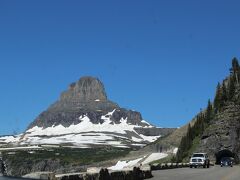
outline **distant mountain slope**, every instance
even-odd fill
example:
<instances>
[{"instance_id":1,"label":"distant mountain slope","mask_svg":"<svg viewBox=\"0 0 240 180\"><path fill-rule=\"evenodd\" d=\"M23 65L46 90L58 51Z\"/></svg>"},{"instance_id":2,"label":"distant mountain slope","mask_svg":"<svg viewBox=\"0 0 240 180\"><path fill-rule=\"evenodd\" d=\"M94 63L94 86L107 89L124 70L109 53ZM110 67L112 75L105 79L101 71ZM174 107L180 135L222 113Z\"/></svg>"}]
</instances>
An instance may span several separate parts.
<instances>
[{"instance_id":1,"label":"distant mountain slope","mask_svg":"<svg viewBox=\"0 0 240 180\"><path fill-rule=\"evenodd\" d=\"M179 128L178 128L171 133L165 136L159 138L155 141L147 145L142 149L139 151L152 152L164 152L168 151L173 152L180 144L182 137L184 137L186 134L188 130L188 124L187 124L183 126ZM195 125L194 124L196 120L195 117L191 122L190 121L191 125Z\"/></svg>"},{"instance_id":2,"label":"distant mountain slope","mask_svg":"<svg viewBox=\"0 0 240 180\"><path fill-rule=\"evenodd\" d=\"M78 81L70 85L67 91L63 92L58 100L45 111L40 114L29 126L26 132L18 138L20 140L13 139L20 144L32 144L36 145L43 144L52 144L83 147L94 147L98 145L109 145L117 147L141 147L149 143L154 141L161 136L167 135L172 132L175 128L157 128L145 121L143 119L140 113L135 111L125 109L120 107L115 103L109 100L108 100L103 83L99 79L92 77L83 77ZM7 139L0 138L1 142L12 142L10 137Z\"/></svg>"}]
</instances>

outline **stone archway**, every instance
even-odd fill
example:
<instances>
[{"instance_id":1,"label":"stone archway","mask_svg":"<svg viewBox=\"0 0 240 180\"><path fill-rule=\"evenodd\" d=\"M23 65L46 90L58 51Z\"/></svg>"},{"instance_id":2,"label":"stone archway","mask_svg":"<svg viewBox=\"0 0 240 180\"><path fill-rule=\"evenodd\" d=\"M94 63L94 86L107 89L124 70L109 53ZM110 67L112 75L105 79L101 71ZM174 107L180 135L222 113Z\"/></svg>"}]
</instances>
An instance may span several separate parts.
<instances>
[{"instance_id":1,"label":"stone archway","mask_svg":"<svg viewBox=\"0 0 240 180\"><path fill-rule=\"evenodd\" d=\"M235 163L238 163L239 160L236 154L231 151L227 149L222 150L218 151L215 155L216 159L216 163L215 161L216 164L220 164L222 158L225 157L229 157L233 158Z\"/></svg>"}]
</instances>

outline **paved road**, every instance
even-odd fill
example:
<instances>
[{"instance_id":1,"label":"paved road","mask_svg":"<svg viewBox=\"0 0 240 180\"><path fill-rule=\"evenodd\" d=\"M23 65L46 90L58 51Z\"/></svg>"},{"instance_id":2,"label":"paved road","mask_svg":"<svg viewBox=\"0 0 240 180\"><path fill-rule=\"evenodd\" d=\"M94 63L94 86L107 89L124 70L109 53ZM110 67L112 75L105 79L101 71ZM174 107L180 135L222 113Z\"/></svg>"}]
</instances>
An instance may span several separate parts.
<instances>
[{"instance_id":1,"label":"paved road","mask_svg":"<svg viewBox=\"0 0 240 180\"><path fill-rule=\"evenodd\" d=\"M153 171L152 173L154 177L149 180L240 180L240 166L229 167L225 167L215 166L213 167L208 168L210 169L196 168L198 169L193 168L193 169L188 168L184 168L165 170Z\"/></svg>"},{"instance_id":2,"label":"paved road","mask_svg":"<svg viewBox=\"0 0 240 180\"><path fill-rule=\"evenodd\" d=\"M21 178L7 177L3 177L1 173L0 174L0 180L31 180L29 179Z\"/></svg>"},{"instance_id":3,"label":"paved road","mask_svg":"<svg viewBox=\"0 0 240 180\"><path fill-rule=\"evenodd\" d=\"M0 180L24 180L21 178L16 178L4 177L0 176Z\"/></svg>"}]
</instances>

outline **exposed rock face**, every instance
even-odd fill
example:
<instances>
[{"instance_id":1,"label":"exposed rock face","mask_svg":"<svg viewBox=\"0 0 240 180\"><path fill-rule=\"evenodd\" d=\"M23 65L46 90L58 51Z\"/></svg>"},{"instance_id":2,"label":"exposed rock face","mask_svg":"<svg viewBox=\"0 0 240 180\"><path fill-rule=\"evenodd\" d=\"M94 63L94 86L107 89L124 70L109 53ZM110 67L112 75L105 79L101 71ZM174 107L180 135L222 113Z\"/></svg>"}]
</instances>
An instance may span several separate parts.
<instances>
[{"instance_id":1,"label":"exposed rock face","mask_svg":"<svg viewBox=\"0 0 240 180\"><path fill-rule=\"evenodd\" d=\"M135 128L135 132L136 131L140 134L144 134L148 136L155 136L159 135L159 131L161 131L161 135L164 136L170 134L177 129L175 128L162 128L153 127L149 128Z\"/></svg>"},{"instance_id":2,"label":"exposed rock face","mask_svg":"<svg viewBox=\"0 0 240 180\"><path fill-rule=\"evenodd\" d=\"M222 112L217 114L216 119L212 120L211 124L206 130L203 135L199 146L198 151L205 152L207 152L210 156L211 160L214 162L219 163L220 159L225 156L230 156L234 158L236 162L239 162L240 152L240 106L233 103L228 104L230 105L225 106L225 108Z\"/></svg>"},{"instance_id":3,"label":"exposed rock face","mask_svg":"<svg viewBox=\"0 0 240 180\"><path fill-rule=\"evenodd\" d=\"M238 83L235 86L234 94L232 100L225 102L222 110L216 114L215 118L211 120L208 128L204 132L201 139L200 144L198 148L199 151L207 152L210 156L213 162L219 164L222 157L230 157L234 158L235 162L238 163L240 162L240 87ZM230 82L230 76L223 81L227 86Z\"/></svg>"},{"instance_id":4,"label":"exposed rock face","mask_svg":"<svg viewBox=\"0 0 240 180\"><path fill-rule=\"evenodd\" d=\"M29 161L31 160L21 162L21 164L20 166L15 164L10 160L7 159L6 162L8 167L7 176L15 176L20 177L24 175L32 172L47 171L52 172L56 170L57 169L61 169L62 167L62 166L58 160L52 160L50 159L37 162L35 162Z\"/></svg>"},{"instance_id":5,"label":"exposed rock face","mask_svg":"<svg viewBox=\"0 0 240 180\"><path fill-rule=\"evenodd\" d=\"M91 77L83 77L77 82L70 85L68 90L62 93L60 99L52 105L45 111L38 116L34 122L30 124L29 129L35 126L44 127L44 128L54 126L61 124L66 127L74 124L79 123L79 117L83 115L88 114L91 121L95 124L101 123L100 117L108 112L112 111L119 108L117 104L110 101L107 98L103 84L98 79ZM133 113L127 113L132 114Z\"/></svg>"},{"instance_id":6,"label":"exposed rock face","mask_svg":"<svg viewBox=\"0 0 240 180\"><path fill-rule=\"evenodd\" d=\"M62 93L61 98L48 109L39 115L34 122L30 124L29 129L35 126L44 127L44 128L58 125L60 124L66 127L70 126L70 125L79 123L79 117L87 114L91 121L91 122L95 124L102 123L101 116L102 116L116 109L116 110L111 117L112 122L117 124L120 122L121 118L128 119L128 123L136 125L148 125L142 122L142 117L140 113L135 111L128 110L121 108L116 104L107 99L107 96L103 84L98 79L91 77L83 77L77 82L70 85L68 90Z\"/></svg>"},{"instance_id":7,"label":"exposed rock face","mask_svg":"<svg viewBox=\"0 0 240 180\"><path fill-rule=\"evenodd\" d=\"M65 92L62 93L61 98L62 101L71 102L87 102L96 100L107 101L107 96L105 92L104 87L100 80L92 77L82 77L77 83L73 83L69 86L69 90Z\"/></svg>"}]
</instances>

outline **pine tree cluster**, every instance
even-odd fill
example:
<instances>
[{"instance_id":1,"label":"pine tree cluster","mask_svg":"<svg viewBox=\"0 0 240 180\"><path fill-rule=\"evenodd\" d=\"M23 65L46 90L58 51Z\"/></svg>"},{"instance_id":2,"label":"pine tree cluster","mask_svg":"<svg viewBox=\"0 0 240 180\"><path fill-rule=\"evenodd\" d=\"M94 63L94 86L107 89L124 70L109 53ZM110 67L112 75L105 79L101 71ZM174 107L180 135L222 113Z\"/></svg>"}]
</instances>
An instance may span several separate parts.
<instances>
[{"instance_id":1,"label":"pine tree cluster","mask_svg":"<svg viewBox=\"0 0 240 180\"><path fill-rule=\"evenodd\" d=\"M218 83L217 87L216 94L214 101L214 107L216 112L221 112L223 107L225 106L227 102L232 102L236 103L237 101L236 97L235 99L235 95L237 88L238 86L239 88L240 74L240 69L239 64L237 58L233 58L232 63L232 67L230 70L230 75L228 79L224 80L222 84Z\"/></svg>"}]
</instances>

